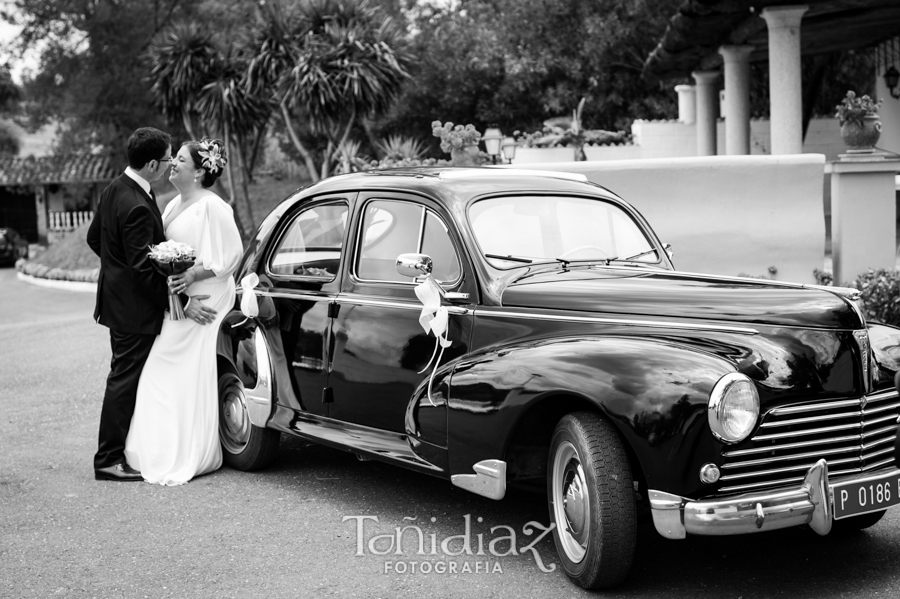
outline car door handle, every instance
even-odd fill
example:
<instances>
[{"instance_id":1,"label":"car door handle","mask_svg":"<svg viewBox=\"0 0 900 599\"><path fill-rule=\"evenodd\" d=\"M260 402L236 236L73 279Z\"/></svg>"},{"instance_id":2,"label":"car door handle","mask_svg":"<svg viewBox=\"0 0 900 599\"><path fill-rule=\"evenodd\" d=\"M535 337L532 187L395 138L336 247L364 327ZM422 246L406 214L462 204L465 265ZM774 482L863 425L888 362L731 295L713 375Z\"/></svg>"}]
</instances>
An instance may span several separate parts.
<instances>
[{"instance_id":1,"label":"car door handle","mask_svg":"<svg viewBox=\"0 0 900 599\"><path fill-rule=\"evenodd\" d=\"M472 313L469 309L461 307L455 306L446 306L447 311L451 314L462 315L466 315Z\"/></svg>"}]
</instances>

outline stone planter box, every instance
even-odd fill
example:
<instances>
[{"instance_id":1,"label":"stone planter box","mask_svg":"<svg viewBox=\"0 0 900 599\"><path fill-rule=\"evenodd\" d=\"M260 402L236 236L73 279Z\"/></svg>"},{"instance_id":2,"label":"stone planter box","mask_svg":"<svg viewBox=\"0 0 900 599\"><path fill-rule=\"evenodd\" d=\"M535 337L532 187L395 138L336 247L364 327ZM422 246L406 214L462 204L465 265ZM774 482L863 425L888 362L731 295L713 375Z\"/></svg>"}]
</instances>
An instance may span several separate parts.
<instances>
[{"instance_id":1,"label":"stone planter box","mask_svg":"<svg viewBox=\"0 0 900 599\"><path fill-rule=\"evenodd\" d=\"M526 148L518 147L516 151L515 157L511 163L516 164L545 163L556 162L571 162L575 161L575 148L567 147L533 148Z\"/></svg>"}]
</instances>

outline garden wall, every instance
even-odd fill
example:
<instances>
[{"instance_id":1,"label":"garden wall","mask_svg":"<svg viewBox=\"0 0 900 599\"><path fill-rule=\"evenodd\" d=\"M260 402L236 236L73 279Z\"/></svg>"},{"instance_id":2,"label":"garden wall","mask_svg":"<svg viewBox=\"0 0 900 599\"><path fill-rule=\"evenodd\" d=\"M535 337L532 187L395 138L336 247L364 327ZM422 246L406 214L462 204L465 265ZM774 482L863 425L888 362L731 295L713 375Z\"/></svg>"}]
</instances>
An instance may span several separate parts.
<instances>
[{"instance_id":1,"label":"garden wall","mask_svg":"<svg viewBox=\"0 0 900 599\"><path fill-rule=\"evenodd\" d=\"M774 266L778 272L772 278L803 283L814 283L813 269L823 269L826 237L822 195L825 157L822 153L773 156L727 156L532 164L527 168L581 173L629 201L647 218L663 242L672 244L675 265L679 270L727 275L770 276L769 269Z\"/></svg>"}]
</instances>

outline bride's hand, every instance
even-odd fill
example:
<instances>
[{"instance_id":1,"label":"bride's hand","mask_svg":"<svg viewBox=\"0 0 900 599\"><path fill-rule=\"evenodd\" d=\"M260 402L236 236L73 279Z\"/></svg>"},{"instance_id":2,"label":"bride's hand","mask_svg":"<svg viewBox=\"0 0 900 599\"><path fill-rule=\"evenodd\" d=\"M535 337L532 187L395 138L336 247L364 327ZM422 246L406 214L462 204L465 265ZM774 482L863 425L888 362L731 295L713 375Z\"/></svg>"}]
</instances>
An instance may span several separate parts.
<instances>
[{"instance_id":1,"label":"bride's hand","mask_svg":"<svg viewBox=\"0 0 900 599\"><path fill-rule=\"evenodd\" d=\"M182 273L170 276L168 280L169 288L176 293L184 292L187 288L196 281L196 274L191 268Z\"/></svg>"}]
</instances>

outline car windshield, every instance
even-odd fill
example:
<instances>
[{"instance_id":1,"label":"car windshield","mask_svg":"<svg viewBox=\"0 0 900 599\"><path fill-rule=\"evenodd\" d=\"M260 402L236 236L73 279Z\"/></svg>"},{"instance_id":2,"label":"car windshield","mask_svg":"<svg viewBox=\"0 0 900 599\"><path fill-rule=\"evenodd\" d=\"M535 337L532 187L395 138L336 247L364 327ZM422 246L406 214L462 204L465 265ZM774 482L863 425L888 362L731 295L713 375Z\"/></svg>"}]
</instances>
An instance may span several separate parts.
<instances>
[{"instance_id":1,"label":"car windshield","mask_svg":"<svg viewBox=\"0 0 900 599\"><path fill-rule=\"evenodd\" d=\"M508 196L481 200L470 206L469 221L480 248L491 265L500 268L511 268L534 262L559 261L569 262L584 261L626 261L651 264L659 263L660 257L654 246L631 216L616 204L598 199L560 196Z\"/></svg>"}]
</instances>

